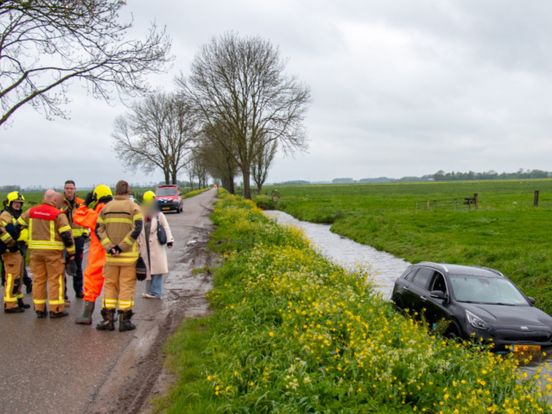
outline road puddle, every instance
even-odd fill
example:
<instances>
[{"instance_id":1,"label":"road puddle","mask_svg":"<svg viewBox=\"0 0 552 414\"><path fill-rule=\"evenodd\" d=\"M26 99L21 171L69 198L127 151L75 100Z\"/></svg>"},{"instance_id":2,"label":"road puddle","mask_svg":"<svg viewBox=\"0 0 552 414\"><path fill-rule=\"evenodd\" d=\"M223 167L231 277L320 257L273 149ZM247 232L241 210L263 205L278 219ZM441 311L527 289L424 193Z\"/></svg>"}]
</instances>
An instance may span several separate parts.
<instances>
[{"instance_id":1,"label":"road puddle","mask_svg":"<svg viewBox=\"0 0 552 414\"><path fill-rule=\"evenodd\" d=\"M371 282L376 290L386 299L390 299L394 283L410 263L386 252L379 251L367 245L360 244L330 231L330 225L312 223L299 220L282 211L265 211L266 215L280 224L292 225L302 230L317 251L333 262L347 269L352 270L361 268L371 275ZM547 348L544 354L532 355L532 362L520 367L523 372L533 375L540 370L546 375L552 376L552 348Z\"/></svg>"}]
</instances>

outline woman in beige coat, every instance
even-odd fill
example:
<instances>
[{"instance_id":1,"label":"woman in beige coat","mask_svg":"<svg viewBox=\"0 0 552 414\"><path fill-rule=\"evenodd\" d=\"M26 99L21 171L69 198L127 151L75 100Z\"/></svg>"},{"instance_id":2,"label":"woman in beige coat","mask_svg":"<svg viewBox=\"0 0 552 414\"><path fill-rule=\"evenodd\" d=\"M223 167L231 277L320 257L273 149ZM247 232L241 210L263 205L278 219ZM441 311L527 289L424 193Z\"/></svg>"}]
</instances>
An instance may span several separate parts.
<instances>
[{"instance_id":1,"label":"woman in beige coat","mask_svg":"<svg viewBox=\"0 0 552 414\"><path fill-rule=\"evenodd\" d=\"M144 230L139 237L138 242L141 256L145 262L147 271L146 286L146 290L142 296L149 299L161 299L163 283L163 275L169 273L167 255L167 248L172 248L174 240L169 225L165 216L158 208L153 191L149 191L144 194L142 207L144 216ZM166 236L166 242L162 244L159 239L158 230L159 225L163 228Z\"/></svg>"}]
</instances>

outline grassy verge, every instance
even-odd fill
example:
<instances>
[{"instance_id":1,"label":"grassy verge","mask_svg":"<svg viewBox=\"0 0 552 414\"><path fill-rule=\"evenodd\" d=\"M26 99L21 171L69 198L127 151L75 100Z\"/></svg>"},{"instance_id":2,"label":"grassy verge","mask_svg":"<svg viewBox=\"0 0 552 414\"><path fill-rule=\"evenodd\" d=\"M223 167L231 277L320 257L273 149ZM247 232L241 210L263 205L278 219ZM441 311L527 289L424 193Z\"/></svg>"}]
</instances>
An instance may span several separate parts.
<instances>
[{"instance_id":1,"label":"grassy verge","mask_svg":"<svg viewBox=\"0 0 552 414\"><path fill-rule=\"evenodd\" d=\"M194 190L189 191L183 195L184 200L185 199L193 197L202 193L210 189L210 187L207 187L205 188Z\"/></svg>"},{"instance_id":2,"label":"grassy verge","mask_svg":"<svg viewBox=\"0 0 552 414\"><path fill-rule=\"evenodd\" d=\"M192 412L295 413L304 412L337 413L382 413L423 412L437 413L550 412L533 381L518 377L513 360L430 336L424 328L394 312L390 305L373 295L362 274L350 274L330 263L315 253L301 234L292 229L280 227L266 219L254 204L228 195L222 195L212 216L217 228L210 243L226 260L215 273L215 286L210 296L213 312L208 318L186 322L171 339L166 347L168 366L174 369L179 379L171 392L159 402L158 410L171 413Z\"/></svg>"},{"instance_id":3,"label":"grassy verge","mask_svg":"<svg viewBox=\"0 0 552 414\"><path fill-rule=\"evenodd\" d=\"M424 260L486 266L499 269L515 281L527 294L536 298L538 306L552 314L552 238L549 233L552 228L552 180L509 181L349 185L337 186L333 185L278 188L282 196L278 207L303 220L331 223L333 231L354 240L394 254L413 262ZM480 208L469 210L462 205L462 198L479 192ZM456 206L449 204L436 204L435 208L426 209L426 200L452 200L461 200ZM537 208L532 206L533 190L541 190L541 205Z\"/></svg>"}]
</instances>

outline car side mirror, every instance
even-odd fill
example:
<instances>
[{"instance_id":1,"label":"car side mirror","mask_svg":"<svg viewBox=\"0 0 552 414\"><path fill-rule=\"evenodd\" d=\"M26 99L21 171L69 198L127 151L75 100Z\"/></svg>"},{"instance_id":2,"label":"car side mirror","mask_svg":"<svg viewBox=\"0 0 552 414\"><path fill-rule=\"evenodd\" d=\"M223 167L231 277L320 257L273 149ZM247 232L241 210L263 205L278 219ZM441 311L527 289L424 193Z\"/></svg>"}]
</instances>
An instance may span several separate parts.
<instances>
[{"instance_id":1,"label":"car side mirror","mask_svg":"<svg viewBox=\"0 0 552 414\"><path fill-rule=\"evenodd\" d=\"M527 299L530 305L533 306L535 305L536 301L536 299L532 297L527 297Z\"/></svg>"},{"instance_id":2,"label":"car side mirror","mask_svg":"<svg viewBox=\"0 0 552 414\"><path fill-rule=\"evenodd\" d=\"M434 290L430 292L430 297L436 299L445 300L445 302L448 298L448 295L444 292L440 290Z\"/></svg>"}]
</instances>

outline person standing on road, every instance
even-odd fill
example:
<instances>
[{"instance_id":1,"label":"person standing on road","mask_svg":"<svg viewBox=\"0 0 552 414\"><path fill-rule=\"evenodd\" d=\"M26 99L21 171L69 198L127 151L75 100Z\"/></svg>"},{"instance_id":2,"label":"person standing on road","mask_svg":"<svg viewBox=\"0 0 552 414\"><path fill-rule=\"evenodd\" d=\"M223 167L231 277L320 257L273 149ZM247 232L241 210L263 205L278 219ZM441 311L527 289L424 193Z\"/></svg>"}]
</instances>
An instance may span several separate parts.
<instances>
[{"instance_id":1,"label":"person standing on road","mask_svg":"<svg viewBox=\"0 0 552 414\"><path fill-rule=\"evenodd\" d=\"M91 325L96 299L100 296L104 281L103 268L105 264L106 253L96 233L97 221L105 205L110 202L113 198L111 189L106 185L100 184L94 190L88 193L84 202L77 210L73 212L73 222L88 229L90 233L90 241L87 264L84 274L84 282L83 297L84 301L83 314L74 321L78 324Z\"/></svg>"},{"instance_id":2,"label":"person standing on road","mask_svg":"<svg viewBox=\"0 0 552 414\"><path fill-rule=\"evenodd\" d=\"M169 225L165 216L159 209L156 202L155 193L152 191L147 191L143 196L143 201L142 208L144 215L144 230L141 234L138 240L140 255L145 262L147 275L146 290L142 296L149 299L161 299L163 284L163 275L168 274L167 247L172 248L174 240Z\"/></svg>"},{"instance_id":3,"label":"person standing on road","mask_svg":"<svg viewBox=\"0 0 552 414\"><path fill-rule=\"evenodd\" d=\"M129 198L130 192L130 186L126 181L122 180L117 183L114 200L106 205L101 212L98 221L97 233L107 253L104 269L105 282L104 291L103 307L101 313L104 320L95 327L99 330L114 331L115 312L118 306L119 312L119 332L134 330L135 326L131 321L133 314L132 310L134 305L136 278L136 263L139 257L137 241L143 228L143 217L139 206Z\"/></svg>"},{"instance_id":4,"label":"person standing on road","mask_svg":"<svg viewBox=\"0 0 552 414\"><path fill-rule=\"evenodd\" d=\"M64 287L64 269L65 265L64 250L68 253L68 260L74 260L75 248L70 225L65 214L60 210L63 200L62 195L50 189L45 192L43 203L24 212L18 219L18 225L29 230L28 242L30 253L30 267L34 277L33 300L37 317L44 318L47 312L46 303L48 301L49 318L59 318L69 315L65 310Z\"/></svg>"},{"instance_id":5,"label":"person standing on road","mask_svg":"<svg viewBox=\"0 0 552 414\"><path fill-rule=\"evenodd\" d=\"M0 239L4 246L5 250L2 256L2 262L5 269L4 310L5 313L20 313L31 306L23 303L23 296L22 289L24 269L24 257L21 253L19 243L20 232L17 227L17 220L20 216L25 199L19 192L15 191L8 194L4 202L5 208L0 214Z\"/></svg>"},{"instance_id":6,"label":"person standing on road","mask_svg":"<svg viewBox=\"0 0 552 414\"><path fill-rule=\"evenodd\" d=\"M84 200L76 196L76 185L74 180L67 180L64 184L64 201L63 210L67 217L72 229L72 233L75 244L75 258L76 272L73 278L73 290L74 288L76 298L83 298L83 273L82 266L85 240L88 235L88 230L82 226L75 223L73 219L73 213L84 204Z\"/></svg>"}]
</instances>

